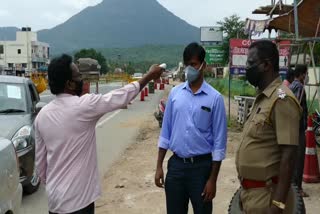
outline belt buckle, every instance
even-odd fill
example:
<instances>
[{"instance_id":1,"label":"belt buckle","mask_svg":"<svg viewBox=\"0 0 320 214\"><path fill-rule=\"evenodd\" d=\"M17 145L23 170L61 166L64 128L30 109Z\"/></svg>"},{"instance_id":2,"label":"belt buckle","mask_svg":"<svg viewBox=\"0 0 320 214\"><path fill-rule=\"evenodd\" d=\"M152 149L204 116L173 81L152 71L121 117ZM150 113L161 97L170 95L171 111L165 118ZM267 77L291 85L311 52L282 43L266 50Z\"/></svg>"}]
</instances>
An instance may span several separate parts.
<instances>
[{"instance_id":1,"label":"belt buckle","mask_svg":"<svg viewBox=\"0 0 320 214\"><path fill-rule=\"evenodd\" d=\"M183 158L184 165L185 164L190 162L191 163L192 163L193 165L194 161L193 157L190 158ZM189 160L190 160L191 161L189 161Z\"/></svg>"}]
</instances>

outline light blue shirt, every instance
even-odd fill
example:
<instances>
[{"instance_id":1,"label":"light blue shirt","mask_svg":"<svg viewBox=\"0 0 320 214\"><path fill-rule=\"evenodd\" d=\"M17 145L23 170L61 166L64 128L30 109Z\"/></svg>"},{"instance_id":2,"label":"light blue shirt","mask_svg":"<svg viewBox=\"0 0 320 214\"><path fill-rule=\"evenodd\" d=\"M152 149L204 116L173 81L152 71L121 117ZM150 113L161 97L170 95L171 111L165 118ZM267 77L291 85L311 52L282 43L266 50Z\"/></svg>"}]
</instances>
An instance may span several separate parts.
<instances>
[{"instance_id":1,"label":"light blue shirt","mask_svg":"<svg viewBox=\"0 0 320 214\"><path fill-rule=\"evenodd\" d=\"M188 158L200 155L212 153L212 161L221 161L225 158L227 138L227 122L223 96L211 86L204 81L200 89L194 94L190 88L188 82L180 85L172 89L167 102L160 136L158 146L164 149L173 151L177 155L182 158Z\"/></svg>"}]
</instances>

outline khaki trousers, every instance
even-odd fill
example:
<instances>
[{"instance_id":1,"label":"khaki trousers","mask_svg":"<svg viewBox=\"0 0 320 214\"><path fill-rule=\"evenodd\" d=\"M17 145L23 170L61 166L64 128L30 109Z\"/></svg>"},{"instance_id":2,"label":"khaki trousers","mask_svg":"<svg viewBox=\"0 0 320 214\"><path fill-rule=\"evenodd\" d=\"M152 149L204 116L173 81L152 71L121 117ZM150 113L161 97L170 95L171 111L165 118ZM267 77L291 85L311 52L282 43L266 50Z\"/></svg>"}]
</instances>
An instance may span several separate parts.
<instances>
[{"instance_id":1,"label":"khaki trousers","mask_svg":"<svg viewBox=\"0 0 320 214\"><path fill-rule=\"evenodd\" d=\"M244 214L265 214L272 203L272 197L274 186L269 186L271 187L258 188L246 189L242 189L240 196L240 202L242 206ZM293 213L294 203L294 198L292 186L289 191L289 192L286 204L286 208L283 213L284 214L295 214Z\"/></svg>"}]
</instances>

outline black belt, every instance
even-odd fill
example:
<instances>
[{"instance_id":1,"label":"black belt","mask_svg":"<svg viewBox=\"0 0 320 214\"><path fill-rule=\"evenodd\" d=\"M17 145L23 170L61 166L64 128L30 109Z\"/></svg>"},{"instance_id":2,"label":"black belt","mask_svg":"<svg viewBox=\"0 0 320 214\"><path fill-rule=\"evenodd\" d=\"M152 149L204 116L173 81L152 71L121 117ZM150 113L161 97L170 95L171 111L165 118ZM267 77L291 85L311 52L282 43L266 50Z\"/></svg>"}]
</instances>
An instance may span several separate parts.
<instances>
[{"instance_id":1,"label":"black belt","mask_svg":"<svg viewBox=\"0 0 320 214\"><path fill-rule=\"evenodd\" d=\"M211 153L202 155L200 155L188 158L182 158L178 156L178 155L174 153L174 155L173 156L178 159L183 161L185 163L193 163L191 164L195 163L205 160L210 160L211 162L212 158L212 154Z\"/></svg>"}]
</instances>

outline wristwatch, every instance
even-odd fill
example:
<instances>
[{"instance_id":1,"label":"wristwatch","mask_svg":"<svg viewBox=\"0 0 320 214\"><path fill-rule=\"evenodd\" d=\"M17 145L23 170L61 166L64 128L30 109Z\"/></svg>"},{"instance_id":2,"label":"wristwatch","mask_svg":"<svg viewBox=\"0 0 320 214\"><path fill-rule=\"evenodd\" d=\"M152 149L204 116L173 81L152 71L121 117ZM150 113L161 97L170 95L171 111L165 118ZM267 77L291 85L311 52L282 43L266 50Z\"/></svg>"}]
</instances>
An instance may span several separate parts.
<instances>
[{"instance_id":1,"label":"wristwatch","mask_svg":"<svg viewBox=\"0 0 320 214\"><path fill-rule=\"evenodd\" d=\"M272 200L272 204L279 208L280 209L284 210L285 208L285 204L281 202L274 200Z\"/></svg>"}]
</instances>

